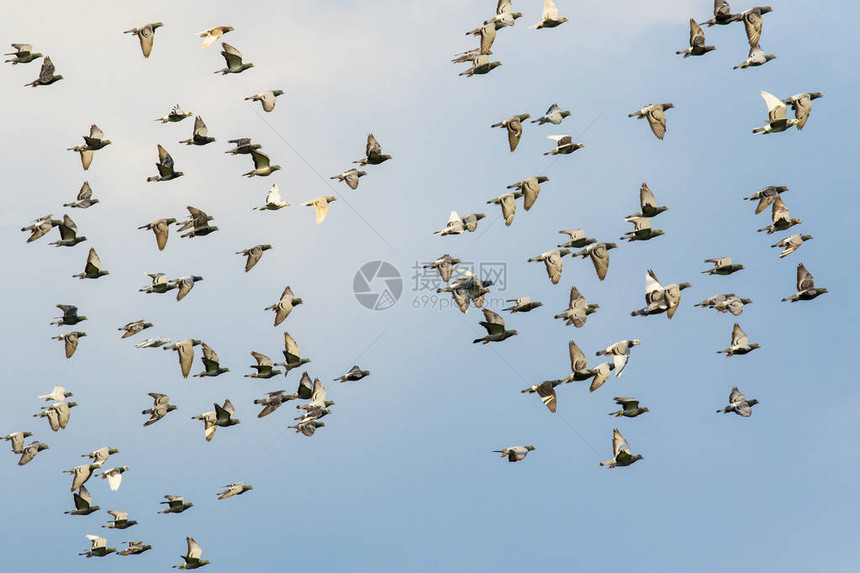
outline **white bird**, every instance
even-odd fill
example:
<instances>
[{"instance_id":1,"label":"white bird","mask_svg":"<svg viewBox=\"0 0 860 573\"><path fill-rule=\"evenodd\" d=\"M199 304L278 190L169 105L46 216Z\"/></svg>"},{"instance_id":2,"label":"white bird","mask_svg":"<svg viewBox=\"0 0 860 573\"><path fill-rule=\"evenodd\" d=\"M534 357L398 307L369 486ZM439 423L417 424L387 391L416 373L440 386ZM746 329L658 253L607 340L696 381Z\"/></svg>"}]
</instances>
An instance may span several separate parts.
<instances>
[{"instance_id":1,"label":"white bird","mask_svg":"<svg viewBox=\"0 0 860 573\"><path fill-rule=\"evenodd\" d=\"M791 127L800 124L799 120L795 118L791 119L787 119L787 105L775 96L763 90L762 89L761 95L767 105L769 118L767 124L762 127L753 130L753 134L763 133L765 134L785 131Z\"/></svg>"}]
</instances>

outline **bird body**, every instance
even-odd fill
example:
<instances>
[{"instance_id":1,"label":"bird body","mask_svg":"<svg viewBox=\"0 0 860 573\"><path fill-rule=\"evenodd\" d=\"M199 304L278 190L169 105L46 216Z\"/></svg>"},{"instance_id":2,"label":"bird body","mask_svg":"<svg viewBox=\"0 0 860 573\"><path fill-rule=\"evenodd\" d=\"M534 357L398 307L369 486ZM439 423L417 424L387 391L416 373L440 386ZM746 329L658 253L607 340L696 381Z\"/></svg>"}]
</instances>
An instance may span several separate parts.
<instances>
[{"instance_id":1,"label":"bird body","mask_svg":"<svg viewBox=\"0 0 860 573\"><path fill-rule=\"evenodd\" d=\"M158 28L163 26L163 22L156 22L147 24L139 28L134 28L123 32L139 38L140 45L144 58L149 58L153 45L155 30Z\"/></svg>"},{"instance_id":2,"label":"bird body","mask_svg":"<svg viewBox=\"0 0 860 573\"><path fill-rule=\"evenodd\" d=\"M618 429L613 429L613 459L605 461L600 463L601 466L607 466L610 468L629 466L644 457L640 455L631 455L629 443L624 438Z\"/></svg>"},{"instance_id":3,"label":"bird body","mask_svg":"<svg viewBox=\"0 0 860 573\"><path fill-rule=\"evenodd\" d=\"M646 118L653 133L658 139L662 140L667 130L667 126L666 117L664 112L668 109L674 108L674 104L670 103L652 103L635 112L628 115L628 117L636 117L639 119Z\"/></svg>"},{"instance_id":4,"label":"bird body","mask_svg":"<svg viewBox=\"0 0 860 573\"><path fill-rule=\"evenodd\" d=\"M245 98L246 101L260 101L263 109L266 112L270 112L274 110L277 96L283 95L283 90L278 89L274 90L268 90Z\"/></svg>"},{"instance_id":5,"label":"bird body","mask_svg":"<svg viewBox=\"0 0 860 573\"><path fill-rule=\"evenodd\" d=\"M516 446L508 447L502 450L495 450L494 453L500 453L502 457L507 457L509 462L517 462L523 460L527 456L528 452L535 450L535 447L531 445L525 446Z\"/></svg>"}]
</instances>

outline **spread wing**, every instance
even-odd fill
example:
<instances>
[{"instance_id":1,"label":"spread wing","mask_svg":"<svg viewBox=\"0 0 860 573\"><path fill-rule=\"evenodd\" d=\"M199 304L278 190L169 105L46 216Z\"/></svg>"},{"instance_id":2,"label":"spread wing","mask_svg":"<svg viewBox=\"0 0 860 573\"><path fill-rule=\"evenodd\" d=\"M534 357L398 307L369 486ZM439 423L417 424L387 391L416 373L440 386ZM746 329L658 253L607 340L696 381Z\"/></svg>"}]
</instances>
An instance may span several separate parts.
<instances>
[{"instance_id":1,"label":"spread wing","mask_svg":"<svg viewBox=\"0 0 860 573\"><path fill-rule=\"evenodd\" d=\"M802 263L797 265L797 290L800 292L814 288L814 279Z\"/></svg>"},{"instance_id":2,"label":"spread wing","mask_svg":"<svg viewBox=\"0 0 860 573\"><path fill-rule=\"evenodd\" d=\"M580 348L579 348L572 339L569 343L569 352L571 368L571 372L582 372L588 370L588 362L587 358Z\"/></svg>"},{"instance_id":3,"label":"spread wing","mask_svg":"<svg viewBox=\"0 0 860 573\"><path fill-rule=\"evenodd\" d=\"M732 339L731 343L732 347L741 346L748 346L748 337L737 323L735 323L733 328L732 335Z\"/></svg>"},{"instance_id":4,"label":"spread wing","mask_svg":"<svg viewBox=\"0 0 860 573\"><path fill-rule=\"evenodd\" d=\"M758 46L760 40L762 29L762 15L758 7L744 12L744 24L750 47Z\"/></svg>"},{"instance_id":5,"label":"spread wing","mask_svg":"<svg viewBox=\"0 0 860 573\"><path fill-rule=\"evenodd\" d=\"M640 206L643 211L648 207L652 208L656 207L656 199L653 193L650 189L647 184L643 182L640 189Z\"/></svg>"},{"instance_id":6,"label":"spread wing","mask_svg":"<svg viewBox=\"0 0 860 573\"><path fill-rule=\"evenodd\" d=\"M657 138L663 140L666 130L666 117L662 108L662 106L651 106L646 116L652 131Z\"/></svg>"}]
</instances>

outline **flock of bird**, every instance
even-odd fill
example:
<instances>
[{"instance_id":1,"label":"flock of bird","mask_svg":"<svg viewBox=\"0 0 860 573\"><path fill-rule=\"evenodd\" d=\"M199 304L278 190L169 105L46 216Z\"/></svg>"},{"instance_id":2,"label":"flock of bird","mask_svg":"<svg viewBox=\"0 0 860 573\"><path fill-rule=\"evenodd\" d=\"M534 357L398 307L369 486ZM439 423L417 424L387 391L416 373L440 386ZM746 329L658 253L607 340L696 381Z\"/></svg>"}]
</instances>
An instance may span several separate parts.
<instances>
[{"instance_id":1,"label":"flock of bird","mask_svg":"<svg viewBox=\"0 0 860 573\"><path fill-rule=\"evenodd\" d=\"M270 391L253 403L261 407L257 418L268 416L290 401L307 401L296 408L304 411L286 426L305 436L311 436L326 424L320 420L331 413L332 400L326 400L327 390L320 380L304 372L300 377L296 391L288 394L285 390ZM83 456L91 460L66 471L71 474L74 509L65 513L77 516L89 515L99 510L85 484L95 474L107 480L112 490L117 490L129 466L101 469L109 457L120 452L117 448L105 446ZM187 338L173 342L168 338L148 338L135 343L136 349L161 348L177 352L181 377L190 376L197 346L201 348L203 369L194 377L215 377L231 371L221 365L217 352L202 340ZM167 247L171 225L175 225L182 238L204 237L220 229L203 209L189 205L187 218L164 217L143 225L139 229L153 232L159 252ZM297 342L289 332L284 332L284 362L277 362L257 351L250 352L256 363L246 378L267 379L283 375L310 362L310 358L302 356ZM58 228L60 239L50 244L57 247L72 247L86 240L68 213L58 220L49 214L36 219L21 229L29 234L27 244L36 241ZM70 422L71 410L78 403L66 400L74 395L58 384L50 393L38 397L50 402L33 416L47 418L51 431L64 430ZM146 294L164 294L175 289L177 302L183 300L204 277L193 275L171 278L160 272L146 272L152 283L138 290ZM248 177L265 177L281 169L249 137L229 140L233 147L225 152L231 155L251 155L255 168L243 174ZM192 417L203 424L205 441L211 441L217 428L228 428L240 423L231 400L226 399L212 410ZM140 554L152 548L142 540L129 541L125 549L118 551L103 536L87 534L91 547L80 555L101 557L114 553L125 556ZM49 446L38 439L25 444L33 432L17 431L6 435L20 466L26 465ZM94 123L82 144L68 149L79 154L84 171L91 169L96 152L113 143ZM274 326L279 326L302 301L287 284L276 302L263 310L274 312ZM177 408L163 392L148 392L153 401L152 407L141 412L147 417L143 427L155 424ZM164 146L158 144L157 175L146 178L150 182L167 182L183 176ZM165 25L158 21L125 32L139 38L143 57L148 58L152 54L155 31ZM237 74L254 66L243 62L241 52L222 41L222 54L228 66L216 73ZM368 134L364 157L354 162L361 167L380 164L389 159L374 136ZM192 146L205 146L215 141L201 115L196 115L191 137L178 143ZM209 563L202 555L202 548L193 538L187 537L187 551L178 569L195 569ZM111 273L103 267L95 248L90 248L83 272L73 276L82 279L98 279ZM89 318L71 304L56 304L63 314L50 324L60 327L76 326ZM63 342L65 358L72 359L86 331L70 330L52 338ZM100 203L88 182L84 182L76 198L64 207L86 209ZM250 272L272 244L260 244L235 252L245 258L244 272ZM43 57L26 44L13 44L12 65L31 63ZM260 102L264 112L272 112L283 90L275 89L261 92L244 99ZM45 55L38 80L27 85L46 86L64 78L55 74L51 58ZM281 199L278 185L270 186L264 204L253 210L274 211L290 205ZM119 327L123 339L137 336L155 324L139 318ZM335 196L321 196L302 204L314 207L317 223L322 223ZM126 511L109 510L113 520L103 527L111 529L125 529L137 524ZM167 508L160 513L181 513L194 506L180 495L165 495ZM234 28L220 26L200 33L202 49L210 46ZM367 171L352 168L332 177L354 189ZM237 482L224 486L217 499L222 500L253 490L253 485ZM182 110L177 103L166 116L154 120L164 124L181 122L195 114ZM370 371L356 365L333 381L356 382L370 375Z\"/></svg>"},{"instance_id":2,"label":"flock of bird","mask_svg":"<svg viewBox=\"0 0 860 573\"><path fill-rule=\"evenodd\" d=\"M614 358L590 369L585 355L573 340L569 342L571 374L562 379L545 381L524 389L522 393L536 393L552 413L557 409L556 387L563 383L591 380L590 391L595 391L605 383L613 370L619 377L626 366L632 347L641 343L638 339L620 341L596 353ZM604 281L609 269L609 251L618 247L617 243L589 238L583 229L559 230L571 240L532 258L528 262L543 262L553 286L561 281L564 256L591 258L599 280ZM480 309L493 283L456 266L461 260L446 253L425 267L437 269L447 286L437 289L437 293L450 292L458 308L465 314L472 305ZM480 37L480 46L455 56L453 63L471 62L472 66L459 75L471 76L488 73L503 64L489 61L498 30L513 25L522 14L514 13L511 0L499 0L495 16L466 35ZM773 11L772 7L755 7L733 14L727 0L714 0L714 19L701 23L709 27L743 21L750 49L748 59L734 69L761 66L777 56L765 54L760 44L763 27L763 15ZM803 92L782 100L765 91L761 91L768 109L768 123L752 131L756 134L778 133L794 127L801 131L809 119L813 100L822 97L820 92ZM679 308L683 290L692 286L688 281L663 285L653 270L647 270L645 289L645 307L631 312L632 317L665 314L670 320ZM626 242L647 241L664 235L664 231L653 227L653 219L669 209L658 205L654 192L644 182L640 189L640 211L624 218L635 227L619 239ZM522 198L524 211L529 211L537 200L542 185L549 181L548 176L538 175L508 186L512 191L491 199L486 203L500 206L505 225L510 226L514 220L518 199ZM759 201L756 214L771 206L771 224L759 230L771 234L784 231L802 222L800 218L792 218L780 195L789 189L784 186L768 186L745 198ZM554 317L578 328L586 324L587 316L597 311L600 306L589 302L576 286L571 286L568 308ZM666 111L675 107L673 103L651 103L630 114L631 118L646 119L654 136L662 141L667 133ZM507 328L504 317L484 307L484 320L479 323L487 332L486 336L473 340L477 343L501 342L519 333ZM732 293L713 295L696 305L739 316L751 300ZM446 227L434 233L444 236L476 231L485 214L476 212L463 216L452 210ZM812 300L828 290L816 287L812 276L802 263L797 266L796 292L782 301ZM695 19L690 19L689 48L675 52L685 58L704 55L717 48L706 44L704 31ZM613 429L613 459L601 464L611 467L628 466L643 457L630 454L629 445L618 429ZM530 113L509 117L490 126L507 130L509 152L516 151ZM727 356L744 355L760 347L751 343L739 324L735 322L729 348L717 351ZM710 275L728 276L745 268L734 262L731 257L721 256L704 259L714 266L701 272ZM734 387L730 394L730 405L717 412L732 412L748 418L757 400L749 400ZM549 135L557 146L543 154L553 156L568 155L584 147L569 135ZM544 0L542 21L531 28L554 28L566 22L552 0ZM530 123L560 125L572 113L553 103L542 116ZM615 416L635 417L647 411L635 398L617 397L615 402L623 407ZM771 246L784 249L779 257L789 256L812 235L794 234ZM505 310L514 313L529 312L543 305L527 296L507 301L515 303ZM535 446L529 445L496 450L512 462L522 461ZM795 117L788 120L786 106L791 106ZM462 275L451 281L455 269Z\"/></svg>"},{"instance_id":3,"label":"flock of bird","mask_svg":"<svg viewBox=\"0 0 860 573\"><path fill-rule=\"evenodd\" d=\"M571 371L566 376L532 385L521 392L537 395L551 412L557 412L557 386L589 380L591 393L625 371L633 348L642 341L624 338L595 352L606 360L590 368L585 352L572 340L568 343ZM457 266L462 261L446 253L425 266L437 270L445 286L437 291L450 293L461 312L481 307L486 334L473 343L497 343L517 335L501 315L482 306L494 283ZM308 401L296 407L304 411L288 428L312 437L333 405L321 380L302 373L296 391L274 390L253 402L262 408L257 418L267 417L289 401ZM591 260L599 280L603 281L609 272L610 250L620 247L614 242L588 237L584 229L562 229L568 240L527 260L542 263L553 286L561 282L565 255ZM74 508L67 514L83 517L99 510L85 484L90 477L97 474L116 490L129 466L101 467L118 449L106 446L84 455L89 461L70 469ZM480 46L456 56L453 62L472 64L461 76L484 75L502 64L489 60L498 31L513 25L522 14L513 12L511 0L499 0L496 15L466 34L480 38ZM177 352L182 378L190 376L197 346L201 349L203 370L193 376L214 377L228 372L215 350L200 339L148 338L135 344L137 349L160 348ZM772 11L772 7L755 7L733 15L727 1L715 0L714 18L701 24L711 26L743 22L749 42L749 57L739 68L760 66L775 58L761 49L763 15ZM802 130L810 117L811 102L822 94L808 91L782 100L762 90L768 109L768 122L753 133L777 133L793 127ZM189 205L187 218L162 217L139 228L154 233L158 250L166 249L171 225L176 225L181 238L202 237L219 230L205 210ZM661 283L653 270L646 272L644 307L631 312L632 317L665 314L670 320L681 306L682 291L690 287L690 282ZM639 190L639 211L624 218L635 227L617 240L640 243L665 235L653 226L653 220L669 208L661 205L645 182ZM486 202L500 206L505 225L512 226L519 198L526 213L533 207L549 177L538 175L507 185L509 191ZM284 332L284 362L275 362L263 352L250 351L256 363L245 377L263 379L284 375L310 362L289 332ZM771 207L771 224L758 231L778 234L803 222L791 217L782 197L788 186L768 186L745 198L757 202L756 214ZM31 243L58 229L57 247L73 247L86 240L68 213L58 220L48 213L22 228ZM58 385L50 393L37 397L51 402L33 416L46 418L52 432L67 428L73 406L72 393ZM50 58L34 51L30 44L12 44L11 65L27 64L43 58L39 77L28 85L39 88L62 80ZM204 277L193 275L171 278L160 272L146 272L152 283L139 289L146 294L163 294L176 289L176 301L182 301ZM250 155L254 168L242 175L264 178L281 169L249 138L230 139L229 155ZM571 285L567 307L553 317L580 329L600 307ZM228 428L240 423L231 400L227 399L192 419L203 422L205 440L212 440L217 428ZM49 446L38 440L26 443L32 432L19 430L5 436L23 467ZM112 143L94 123L82 144L68 149L79 154L83 170L90 170L96 152ZM674 108L672 103L651 103L628 116L646 119L654 135L662 141L668 131L665 111ZM128 542L127 548L118 552L100 535L86 535L92 545L82 556L137 555L152 548L141 540ZM740 316L752 300L732 293L714 295L695 305ZM797 264L796 291L782 301L809 301L824 293L803 264ZM628 466L644 457L633 453L617 427L612 433L612 458L600 464L611 468ZM461 216L453 210L445 227L434 233L444 237L476 231L484 213ZM178 408L165 393L149 392L154 405L143 411L145 427L156 423ZM278 300L264 310L274 312L274 326L279 326L302 301L288 284ZM516 150L530 114L524 112L491 125L506 130L510 153ZM157 174L146 181L167 182L183 176L165 147L158 143ZM706 45L703 28L691 18L689 48L677 52L685 57L705 55L717 48ZM226 67L213 73L238 74L252 67L235 47L221 41ZM741 356L759 348L735 322L729 347L716 352ZM372 133L367 136L364 158L354 161L360 167L377 166L390 159ZM757 400L746 398L736 387L730 391L729 405L716 411L749 417ZM139 39L142 55L148 59L153 49L155 31L164 25L158 22L125 31ZM550 0L544 0L542 18L532 29L553 29L568 21ZM95 280L109 275L94 248L90 248L83 271L73 277ZM712 266L701 273L726 276L745 269L728 256L705 258ZM215 141L200 114L196 116L191 137L177 143L203 147ZM199 544L189 536L180 569L194 569L207 564ZM551 156L569 155L585 146L568 135L550 135L556 146L543 154ZM650 410L633 397L615 397L619 409L611 416L634 418ZM57 304L63 315L51 323L60 327L76 326L88 319L72 304ZM554 103L531 124L560 126L571 113ZM70 360L87 332L72 329L52 338L62 342L65 355ZM245 258L244 272L252 271L272 244L260 244L235 252ZM791 255L813 236L799 233L781 239L771 247L782 248L781 258ZM75 200L63 207L86 209L99 204L88 182L84 182ZM272 88L244 98L260 102L265 113L273 112L282 90ZM511 316L532 312L544 305L525 296L509 300ZM301 204L314 207L318 225L324 221L335 196L320 196ZM274 211L288 206L274 183L258 211ZM119 327L122 339L138 336L154 324L139 318ZM355 189L368 171L352 168L330 178ZM181 513L194 506L179 495L166 495L164 514ZM234 30L230 26L221 26L199 33L204 49ZM494 450L512 462L522 461L535 446L525 445ZM109 510L113 520L102 527L123 530L136 524L125 511ZM222 500L254 489L249 483L229 483L217 497ZM194 115L176 105L157 122L178 123ZM371 374L357 365L334 381L357 382ZM794 111L794 119L787 118L787 105Z\"/></svg>"}]
</instances>

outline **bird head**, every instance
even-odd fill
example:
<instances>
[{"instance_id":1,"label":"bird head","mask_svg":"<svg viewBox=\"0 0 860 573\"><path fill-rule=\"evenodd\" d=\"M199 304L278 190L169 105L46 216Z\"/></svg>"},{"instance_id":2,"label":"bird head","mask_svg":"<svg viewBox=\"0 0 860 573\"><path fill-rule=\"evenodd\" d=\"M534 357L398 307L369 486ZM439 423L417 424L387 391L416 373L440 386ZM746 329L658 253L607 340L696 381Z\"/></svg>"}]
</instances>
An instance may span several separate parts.
<instances>
[{"instance_id":1,"label":"bird head","mask_svg":"<svg viewBox=\"0 0 860 573\"><path fill-rule=\"evenodd\" d=\"M810 93L810 99L812 100L817 99L823 97L823 94L820 92L814 92Z\"/></svg>"},{"instance_id":2,"label":"bird head","mask_svg":"<svg viewBox=\"0 0 860 573\"><path fill-rule=\"evenodd\" d=\"M646 407L640 407L639 410L640 414L643 413L651 411Z\"/></svg>"},{"instance_id":3,"label":"bird head","mask_svg":"<svg viewBox=\"0 0 860 573\"><path fill-rule=\"evenodd\" d=\"M533 445L528 445L526 446L525 446L528 451L532 451L536 449L535 448Z\"/></svg>"},{"instance_id":4,"label":"bird head","mask_svg":"<svg viewBox=\"0 0 860 573\"><path fill-rule=\"evenodd\" d=\"M662 106L663 110L670 109L675 107L674 104L670 103L663 103Z\"/></svg>"},{"instance_id":5,"label":"bird head","mask_svg":"<svg viewBox=\"0 0 860 573\"><path fill-rule=\"evenodd\" d=\"M640 343L642 342L638 339L634 339L629 341L629 346L634 346L642 344Z\"/></svg>"},{"instance_id":6,"label":"bird head","mask_svg":"<svg viewBox=\"0 0 860 573\"><path fill-rule=\"evenodd\" d=\"M264 250L269 250L273 247L269 244L263 244L265 245L261 245L261 250L266 251Z\"/></svg>"},{"instance_id":7,"label":"bird head","mask_svg":"<svg viewBox=\"0 0 860 573\"><path fill-rule=\"evenodd\" d=\"M164 24L161 22L157 22L151 24L152 29L155 30L158 28L163 26Z\"/></svg>"},{"instance_id":8,"label":"bird head","mask_svg":"<svg viewBox=\"0 0 860 573\"><path fill-rule=\"evenodd\" d=\"M119 453L119 450L115 448L111 448L108 450L108 454L111 455Z\"/></svg>"},{"instance_id":9,"label":"bird head","mask_svg":"<svg viewBox=\"0 0 860 573\"><path fill-rule=\"evenodd\" d=\"M683 282L685 283L680 283L678 286L679 290L683 290L687 288L691 287L691 284L687 282Z\"/></svg>"},{"instance_id":10,"label":"bird head","mask_svg":"<svg viewBox=\"0 0 860 573\"><path fill-rule=\"evenodd\" d=\"M272 91L273 95L276 96L283 95L283 90L277 89Z\"/></svg>"},{"instance_id":11,"label":"bird head","mask_svg":"<svg viewBox=\"0 0 860 573\"><path fill-rule=\"evenodd\" d=\"M604 246L605 249L608 250L612 249L617 248L617 244L615 243L605 243Z\"/></svg>"}]
</instances>

